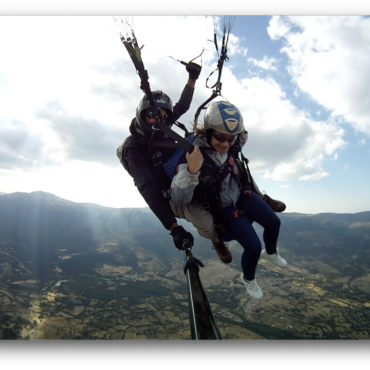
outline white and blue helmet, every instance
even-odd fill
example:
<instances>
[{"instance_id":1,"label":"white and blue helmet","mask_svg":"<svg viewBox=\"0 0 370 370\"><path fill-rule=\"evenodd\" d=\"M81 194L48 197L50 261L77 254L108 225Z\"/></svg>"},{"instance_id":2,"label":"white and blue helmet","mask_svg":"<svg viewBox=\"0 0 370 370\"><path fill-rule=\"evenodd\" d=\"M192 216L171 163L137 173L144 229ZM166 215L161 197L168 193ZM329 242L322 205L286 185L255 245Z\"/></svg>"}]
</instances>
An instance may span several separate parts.
<instances>
[{"instance_id":1,"label":"white and blue helmet","mask_svg":"<svg viewBox=\"0 0 370 370\"><path fill-rule=\"evenodd\" d=\"M232 134L236 135L241 133L245 130L242 116L238 108L234 105L229 102L223 101L219 101L211 104L206 110L204 118L204 127L206 131L211 129L225 134Z\"/></svg>"}]
</instances>

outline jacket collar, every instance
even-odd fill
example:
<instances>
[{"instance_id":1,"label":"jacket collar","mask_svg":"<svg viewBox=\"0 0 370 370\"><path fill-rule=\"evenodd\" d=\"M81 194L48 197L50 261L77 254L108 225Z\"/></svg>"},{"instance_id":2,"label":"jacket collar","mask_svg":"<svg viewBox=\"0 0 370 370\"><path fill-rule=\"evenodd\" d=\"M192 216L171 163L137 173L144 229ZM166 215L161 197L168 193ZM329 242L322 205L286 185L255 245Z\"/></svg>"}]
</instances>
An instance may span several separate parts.
<instances>
[{"instance_id":1,"label":"jacket collar","mask_svg":"<svg viewBox=\"0 0 370 370\"><path fill-rule=\"evenodd\" d=\"M150 138L149 138L145 136L143 131L140 128L137 122L136 118L133 118L130 125L129 129L132 136L139 141L140 144L144 145L148 144Z\"/></svg>"}]
</instances>

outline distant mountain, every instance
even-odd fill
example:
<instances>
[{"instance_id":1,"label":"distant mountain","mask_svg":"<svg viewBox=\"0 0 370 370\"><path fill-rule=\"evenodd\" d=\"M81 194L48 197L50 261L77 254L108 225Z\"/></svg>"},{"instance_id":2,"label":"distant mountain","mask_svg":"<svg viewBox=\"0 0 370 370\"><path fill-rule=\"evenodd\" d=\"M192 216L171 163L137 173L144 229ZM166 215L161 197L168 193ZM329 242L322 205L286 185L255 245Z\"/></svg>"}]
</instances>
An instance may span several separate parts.
<instances>
[{"instance_id":1,"label":"distant mountain","mask_svg":"<svg viewBox=\"0 0 370 370\"><path fill-rule=\"evenodd\" d=\"M350 258L356 253L359 258L362 253L368 253L370 246L370 212L359 212L361 213L349 214L321 213L322 214L309 215L289 213L280 215L282 223L279 243L289 249L298 248L304 253L313 254L318 251L320 252L335 253L337 256L342 255Z\"/></svg>"},{"instance_id":2,"label":"distant mountain","mask_svg":"<svg viewBox=\"0 0 370 370\"><path fill-rule=\"evenodd\" d=\"M40 274L45 273L58 262L58 250L63 249L70 253L83 253L95 251L103 242L128 243L132 245L139 245L144 248L155 249L153 245L161 245L164 238L170 241L169 232L164 229L149 209L113 209L92 204L81 204L61 199L52 194L41 192L31 193L12 193L0 197L0 242L9 243L16 245L24 250L30 260L37 264ZM173 252L175 248L168 243L170 247L162 249L162 253L169 251Z\"/></svg>"},{"instance_id":3,"label":"distant mountain","mask_svg":"<svg viewBox=\"0 0 370 370\"><path fill-rule=\"evenodd\" d=\"M41 234L47 232L49 238L53 238L58 244L62 243L63 235L68 234L68 237L83 230L88 231L93 237L95 244L105 241L108 235L115 240L127 240L128 234L159 233L160 236L169 235L160 222L154 215L149 208L129 208L115 209L87 203L77 203L65 200L48 193L40 192L18 193L7 194L0 199L0 238L7 238L16 242L30 244L36 239L40 239Z\"/></svg>"},{"instance_id":4,"label":"distant mountain","mask_svg":"<svg viewBox=\"0 0 370 370\"><path fill-rule=\"evenodd\" d=\"M6 195L7 193L0 192L0 197L2 195Z\"/></svg>"},{"instance_id":5,"label":"distant mountain","mask_svg":"<svg viewBox=\"0 0 370 370\"><path fill-rule=\"evenodd\" d=\"M32 193L16 193L6 194L0 197L0 241L23 245L31 249L36 248L41 254L51 255L52 251L63 248L71 252L76 248L80 251L95 250L100 244L108 242L123 243L129 243L160 254L171 253L176 250L172 242L172 238L149 208L129 208L115 209L92 204L75 203L44 192L34 192ZM287 213L278 214L282 222L279 240L280 247L294 251L298 247L301 252L311 254L316 250L333 252L347 255L355 251L360 251L370 246L370 211L353 214L339 214L331 213L313 214ZM204 255L213 255L208 241L200 237L194 227L184 220L179 220L195 237L195 244ZM263 229L257 224L253 225L262 238Z\"/></svg>"},{"instance_id":6,"label":"distant mountain","mask_svg":"<svg viewBox=\"0 0 370 370\"><path fill-rule=\"evenodd\" d=\"M105 207L93 204L75 203L44 192L35 192L31 193L16 193L6 194L0 198L0 240L27 245L37 245L51 242L54 248L71 248L71 244L79 243L79 248L90 248L109 240L116 242L133 242L137 236L144 247L152 248L153 242L163 238L172 243L169 233L162 225L149 208L124 208L118 209ZM311 214L289 213L277 214L282 222L279 241L283 245L295 245L304 243L308 250L315 247L354 248L363 245L368 246L370 233L370 211L352 214L339 214L331 213ZM186 220L178 220L184 225L197 237L197 232ZM261 234L262 228L255 223L256 230ZM151 235L145 242L142 237ZM204 239L199 237L198 241Z\"/></svg>"},{"instance_id":7,"label":"distant mountain","mask_svg":"<svg viewBox=\"0 0 370 370\"><path fill-rule=\"evenodd\" d=\"M162 338L157 332L163 330L163 338L186 338L186 334L181 333L187 313L187 301L184 275L182 271L183 254L174 247L171 237L149 208L127 208L117 209L68 201L45 192L3 194L0 198L0 338L17 338L25 327L29 337L40 338L86 338L118 338L134 336L141 330L147 338ZM369 322L370 292L370 211L353 214L336 214L332 213L312 214L288 213L278 214L282 222L279 239L279 249L290 265L285 269L279 269L261 259L257 271L258 281L267 297L258 303L248 300L239 280L242 249L235 241L229 243L234 261L228 266L219 261L208 240L202 239L192 225L183 220L178 220L196 237L192 253L206 263L200 274L211 303L216 305L217 319L223 325L225 336L231 339L249 338L248 330L267 338L369 338L370 334L362 331L363 323ZM79 324L79 334L59 328ZM44 325L51 334L39 326L45 318L56 320ZM254 228L263 241L263 229L257 223ZM149 322L162 321L152 333ZM29 323L32 317L37 317L38 326ZM323 320L323 312L331 312L330 317ZM131 315L129 320L122 315L123 311ZM280 322L273 319L278 314Z\"/></svg>"}]
</instances>

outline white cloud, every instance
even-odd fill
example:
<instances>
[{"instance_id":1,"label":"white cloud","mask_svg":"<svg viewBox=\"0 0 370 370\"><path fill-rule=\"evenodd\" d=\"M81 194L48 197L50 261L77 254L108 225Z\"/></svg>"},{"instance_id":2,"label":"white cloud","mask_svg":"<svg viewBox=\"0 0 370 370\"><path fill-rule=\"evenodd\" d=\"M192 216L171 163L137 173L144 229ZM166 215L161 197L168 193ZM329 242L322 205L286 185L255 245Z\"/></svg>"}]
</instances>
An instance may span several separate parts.
<instances>
[{"instance_id":1,"label":"white cloud","mask_svg":"<svg viewBox=\"0 0 370 370\"><path fill-rule=\"evenodd\" d=\"M360 141L359 139L358 145L360 146L364 146L366 143L367 142L363 139L361 139Z\"/></svg>"},{"instance_id":2,"label":"white cloud","mask_svg":"<svg viewBox=\"0 0 370 370\"><path fill-rule=\"evenodd\" d=\"M314 120L305 112L297 108L287 99L285 94L275 80L256 77L239 81L227 69L224 78L223 95L241 109L246 128L249 133L249 139L243 151L250 160L250 165L254 172L263 172L265 178L270 178L274 180L286 180L297 178L304 180L318 179L328 175L323 166L323 160L345 145L344 137L344 130L333 120L327 122Z\"/></svg>"},{"instance_id":3,"label":"white cloud","mask_svg":"<svg viewBox=\"0 0 370 370\"><path fill-rule=\"evenodd\" d=\"M352 125L354 129L370 135L370 94L368 93L370 82L370 18L351 16L294 16L290 17L273 17L268 28L268 33L273 40L281 40L285 43L282 50L288 57L290 61L288 69L293 81L300 89L308 94L315 101L331 111L333 118L340 117Z\"/></svg>"},{"instance_id":4,"label":"white cloud","mask_svg":"<svg viewBox=\"0 0 370 370\"><path fill-rule=\"evenodd\" d=\"M40 190L40 184L45 184L45 190L76 201L101 173L99 185L104 184L103 178L109 179L109 183L114 182L114 170L127 187L125 194L135 194L135 205L140 203L137 190L115 156L115 149L127 137L129 124L134 116L137 102L142 93L139 88L140 82L127 52L121 43L111 18L57 17L31 18L25 17L9 18L0 24L0 48L3 52L0 61L0 72L6 81L0 89L1 108L0 139L0 165L7 169L33 170L28 186L30 190ZM232 55L238 53L245 56L248 51L240 46L240 38L230 34L229 47L230 62L224 64L222 95L241 109L250 138L243 151L250 160L251 173L260 173L267 179L286 181L292 179L311 180L329 176L322 163L334 155L345 145L344 132L334 114L329 121L316 121L290 101L280 85L272 78L250 77L239 81L234 73ZM185 61L191 60L205 50L201 58L194 61L203 65L202 72L197 84L191 108L179 121L189 126L197 109L213 92L204 86L205 80L216 67L217 55L213 43L206 40L213 39L213 17L176 17L134 17L134 24L139 44L144 46L142 53L145 66L148 71L151 88L164 90L176 103L189 76L184 66L168 56ZM270 25L277 37L291 39L291 22L277 17ZM72 198L73 183L69 183L63 194L62 178L71 178L78 182L78 194ZM116 204L120 187L115 185L117 192L112 191L104 196L112 198L106 204ZM12 177L7 173L7 192L13 178L21 179L21 171ZM265 66L273 67L277 60L265 57ZM89 190L92 202L98 191L94 187ZM209 86L216 81L217 71L209 80ZM295 60L292 56L291 72L295 71ZM301 63L305 64L304 53L301 49ZM300 79L293 74L301 91ZM11 32L12 38L6 37Z\"/></svg>"},{"instance_id":5,"label":"white cloud","mask_svg":"<svg viewBox=\"0 0 370 370\"><path fill-rule=\"evenodd\" d=\"M265 57L261 60L259 60L252 58L247 58L248 62L260 68L267 70L276 71L277 69L277 67L275 65L278 61L273 57L270 58L266 56L263 56Z\"/></svg>"},{"instance_id":6,"label":"white cloud","mask_svg":"<svg viewBox=\"0 0 370 370\"><path fill-rule=\"evenodd\" d=\"M231 57L235 54L239 54L246 57L248 50L240 45L240 38L239 38L232 34L230 34L229 37L227 48L227 54L230 58ZM219 40L219 49L222 44L221 45L221 40Z\"/></svg>"}]
</instances>

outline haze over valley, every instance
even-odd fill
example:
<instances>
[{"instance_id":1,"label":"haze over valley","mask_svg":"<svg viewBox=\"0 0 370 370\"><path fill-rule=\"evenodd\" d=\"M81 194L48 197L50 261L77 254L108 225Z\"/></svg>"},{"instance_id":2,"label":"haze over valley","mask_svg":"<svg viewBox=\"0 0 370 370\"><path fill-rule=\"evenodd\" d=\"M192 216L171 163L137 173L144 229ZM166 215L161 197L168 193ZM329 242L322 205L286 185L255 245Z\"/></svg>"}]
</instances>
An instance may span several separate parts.
<instances>
[{"instance_id":1,"label":"haze over valley","mask_svg":"<svg viewBox=\"0 0 370 370\"><path fill-rule=\"evenodd\" d=\"M148 208L130 208L116 209L89 204L73 203L44 192L0 194L0 339L191 339L188 312L186 282L183 270L184 254L175 248L171 237ZM280 252L288 262L287 268L281 270L262 258L257 269L257 280L264 293L263 299L256 301L249 297L239 280L241 247L236 241L229 244L234 261L228 266L220 262L208 241L200 237L190 224L179 221L196 237L192 253L206 265L200 271L200 276L223 339L370 339L370 212L351 214L328 213L315 215L288 213L278 214L282 221L279 243ZM261 227L255 225L257 232L262 235Z\"/></svg>"}]
</instances>

